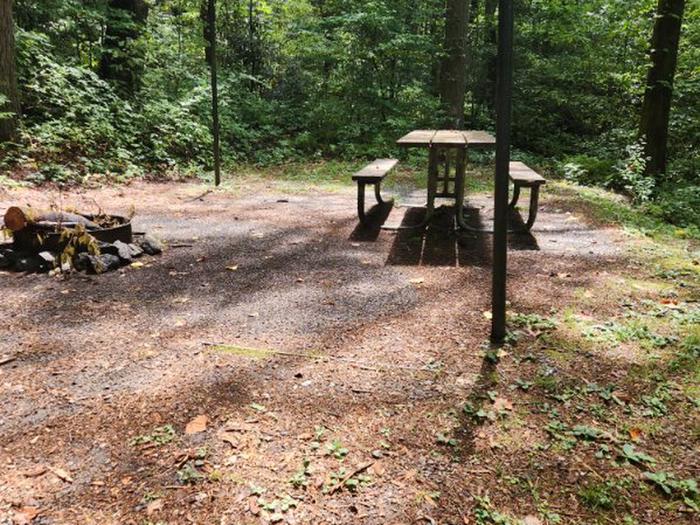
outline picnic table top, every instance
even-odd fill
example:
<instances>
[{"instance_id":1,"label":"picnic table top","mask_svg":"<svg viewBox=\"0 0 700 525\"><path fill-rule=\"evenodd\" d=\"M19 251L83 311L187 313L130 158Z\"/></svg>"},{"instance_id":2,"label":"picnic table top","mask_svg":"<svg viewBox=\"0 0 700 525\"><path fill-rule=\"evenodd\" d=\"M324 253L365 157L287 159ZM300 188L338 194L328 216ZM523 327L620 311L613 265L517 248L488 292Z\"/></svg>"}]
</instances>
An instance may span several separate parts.
<instances>
[{"instance_id":1,"label":"picnic table top","mask_svg":"<svg viewBox=\"0 0 700 525\"><path fill-rule=\"evenodd\" d=\"M428 147L432 146L449 147L490 147L495 145L495 137L485 131L475 130L413 130L398 140L397 144L401 146L412 147Z\"/></svg>"}]
</instances>

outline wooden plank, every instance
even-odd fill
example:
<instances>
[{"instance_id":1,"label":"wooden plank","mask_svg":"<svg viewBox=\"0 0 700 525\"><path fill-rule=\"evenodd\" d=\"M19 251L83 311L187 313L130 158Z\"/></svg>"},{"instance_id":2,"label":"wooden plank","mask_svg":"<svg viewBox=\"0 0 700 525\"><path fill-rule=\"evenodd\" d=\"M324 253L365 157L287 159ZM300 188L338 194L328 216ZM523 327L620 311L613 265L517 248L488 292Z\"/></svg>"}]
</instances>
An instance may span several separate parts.
<instances>
[{"instance_id":1,"label":"wooden plank","mask_svg":"<svg viewBox=\"0 0 700 525\"><path fill-rule=\"evenodd\" d=\"M462 131L454 130L438 130L432 139L431 145L442 147L463 147L467 145L467 140Z\"/></svg>"},{"instance_id":2,"label":"wooden plank","mask_svg":"<svg viewBox=\"0 0 700 525\"><path fill-rule=\"evenodd\" d=\"M402 137L396 143L401 146L429 146L433 137L437 131L434 130L414 130Z\"/></svg>"},{"instance_id":3,"label":"wooden plank","mask_svg":"<svg viewBox=\"0 0 700 525\"><path fill-rule=\"evenodd\" d=\"M377 159L353 175L352 178L355 181L361 179L381 179L398 164L398 159Z\"/></svg>"},{"instance_id":4,"label":"wooden plank","mask_svg":"<svg viewBox=\"0 0 700 525\"><path fill-rule=\"evenodd\" d=\"M483 148L494 147L496 143L495 137L487 132L479 130L468 130L463 132L466 139L470 148Z\"/></svg>"},{"instance_id":5,"label":"wooden plank","mask_svg":"<svg viewBox=\"0 0 700 525\"><path fill-rule=\"evenodd\" d=\"M512 180L520 183L529 184L542 184L546 183L546 179L522 162L512 161L509 167L509 175Z\"/></svg>"}]
</instances>

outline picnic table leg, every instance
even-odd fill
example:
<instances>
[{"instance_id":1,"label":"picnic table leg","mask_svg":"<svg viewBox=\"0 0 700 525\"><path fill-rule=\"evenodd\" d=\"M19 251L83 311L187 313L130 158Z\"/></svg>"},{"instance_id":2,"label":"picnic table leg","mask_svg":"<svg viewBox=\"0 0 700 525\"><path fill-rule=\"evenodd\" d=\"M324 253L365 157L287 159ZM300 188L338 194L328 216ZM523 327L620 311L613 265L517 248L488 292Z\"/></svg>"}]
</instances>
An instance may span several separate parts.
<instances>
[{"instance_id":1,"label":"picnic table leg","mask_svg":"<svg viewBox=\"0 0 700 525\"><path fill-rule=\"evenodd\" d=\"M357 203L358 215L359 219L362 224L366 224L365 205L365 185L362 181L358 181L358 192Z\"/></svg>"},{"instance_id":2,"label":"picnic table leg","mask_svg":"<svg viewBox=\"0 0 700 525\"><path fill-rule=\"evenodd\" d=\"M435 203L435 195L437 191L437 184L439 165L439 148L435 147L429 147L428 182L427 206L425 221L427 222L433 214Z\"/></svg>"},{"instance_id":3,"label":"picnic table leg","mask_svg":"<svg viewBox=\"0 0 700 525\"><path fill-rule=\"evenodd\" d=\"M473 229L467 224L463 214L465 197L465 187L466 183L465 179L466 165L466 148L460 148L457 152L457 160L455 180L455 215L458 228L470 230Z\"/></svg>"}]
</instances>

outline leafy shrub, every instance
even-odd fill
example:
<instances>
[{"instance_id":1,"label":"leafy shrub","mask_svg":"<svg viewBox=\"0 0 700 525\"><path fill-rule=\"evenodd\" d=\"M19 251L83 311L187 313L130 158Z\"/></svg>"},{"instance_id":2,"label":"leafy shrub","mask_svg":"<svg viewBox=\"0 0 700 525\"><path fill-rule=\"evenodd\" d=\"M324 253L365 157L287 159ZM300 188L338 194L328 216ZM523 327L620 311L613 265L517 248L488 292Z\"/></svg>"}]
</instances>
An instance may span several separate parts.
<instances>
[{"instance_id":1,"label":"leafy shrub","mask_svg":"<svg viewBox=\"0 0 700 525\"><path fill-rule=\"evenodd\" d=\"M114 151L128 152L132 150L133 143L130 139L130 106L118 97L111 86L86 68L63 64L56 61L52 54L52 46L43 35L19 31L18 37L18 60L22 76L24 120L23 138L34 158L45 161L72 159L79 163L82 157L114 157L116 167L126 164L131 160L130 152L123 158L113 155ZM46 171L47 179L65 179L67 175L62 168L47 166Z\"/></svg>"},{"instance_id":2,"label":"leafy shrub","mask_svg":"<svg viewBox=\"0 0 700 525\"><path fill-rule=\"evenodd\" d=\"M645 175L647 160L644 154L644 145L641 141L631 145L626 148L627 158L618 163L616 170L620 181L623 183L624 188L630 195L635 204L641 204L649 202L653 196L656 184L654 179Z\"/></svg>"},{"instance_id":3,"label":"leafy shrub","mask_svg":"<svg viewBox=\"0 0 700 525\"><path fill-rule=\"evenodd\" d=\"M610 186L613 181L615 174L615 162L608 159L601 159L586 155L568 156L560 166L559 170L566 179L583 185L591 185Z\"/></svg>"},{"instance_id":4,"label":"leafy shrub","mask_svg":"<svg viewBox=\"0 0 700 525\"><path fill-rule=\"evenodd\" d=\"M653 208L659 216L665 220L673 224L683 227L695 227L700 228L700 186L696 185L691 185L680 187L663 187Z\"/></svg>"}]
</instances>

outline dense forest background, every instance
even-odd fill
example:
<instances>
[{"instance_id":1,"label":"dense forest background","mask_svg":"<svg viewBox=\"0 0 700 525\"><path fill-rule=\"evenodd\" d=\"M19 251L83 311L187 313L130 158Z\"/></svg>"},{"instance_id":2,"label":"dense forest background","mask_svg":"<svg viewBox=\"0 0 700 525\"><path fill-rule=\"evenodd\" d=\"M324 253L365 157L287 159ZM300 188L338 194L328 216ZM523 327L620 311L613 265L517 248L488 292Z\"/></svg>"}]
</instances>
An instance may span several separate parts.
<instances>
[{"instance_id":1,"label":"dense forest background","mask_svg":"<svg viewBox=\"0 0 700 525\"><path fill-rule=\"evenodd\" d=\"M219 0L217 30L223 163L231 169L238 163L272 164L296 160L373 157L393 153L395 138L412 129L440 126L446 119L440 99L440 65L445 55L445 0ZM205 54L205 4L196 0L17 0L13 1L18 87L21 109L18 137L1 146L0 170L34 181L70 182L98 172L119 179L148 174L194 173L210 167L212 138L209 70ZM700 223L700 186L698 182L700 131L700 1L686 1L675 79L669 131L669 163L664 173L648 174L643 145L639 142L642 107L658 0L517 0L516 7L514 142L519 157L579 183L604 185L629 194L633 200L683 227ZM493 129L496 43L496 0L470 0L467 14L465 128Z\"/></svg>"}]
</instances>

